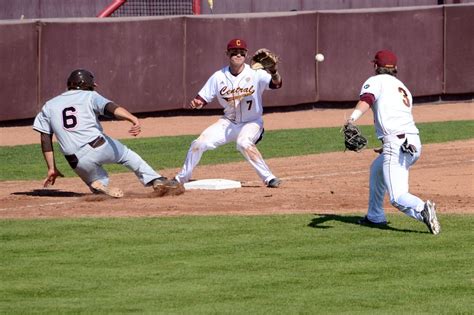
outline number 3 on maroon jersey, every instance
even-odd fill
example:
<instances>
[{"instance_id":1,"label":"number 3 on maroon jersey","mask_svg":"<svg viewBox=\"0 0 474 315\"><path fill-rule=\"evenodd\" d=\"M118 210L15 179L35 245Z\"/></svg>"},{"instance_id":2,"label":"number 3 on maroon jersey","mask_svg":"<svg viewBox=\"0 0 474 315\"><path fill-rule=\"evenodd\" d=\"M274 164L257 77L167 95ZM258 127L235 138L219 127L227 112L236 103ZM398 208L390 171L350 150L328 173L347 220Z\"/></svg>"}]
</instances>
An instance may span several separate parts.
<instances>
[{"instance_id":1,"label":"number 3 on maroon jersey","mask_svg":"<svg viewBox=\"0 0 474 315\"><path fill-rule=\"evenodd\" d=\"M401 87L399 87L398 90L400 94L401 94L403 99L403 103L408 107L410 107L411 106L408 96L407 92Z\"/></svg>"}]
</instances>

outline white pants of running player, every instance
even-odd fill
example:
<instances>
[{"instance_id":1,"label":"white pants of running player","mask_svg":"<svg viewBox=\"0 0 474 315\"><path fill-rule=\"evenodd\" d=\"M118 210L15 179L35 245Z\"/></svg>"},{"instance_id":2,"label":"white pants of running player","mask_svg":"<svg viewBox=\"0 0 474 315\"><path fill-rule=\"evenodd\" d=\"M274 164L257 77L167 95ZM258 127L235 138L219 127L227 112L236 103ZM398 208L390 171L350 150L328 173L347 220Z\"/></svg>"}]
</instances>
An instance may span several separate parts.
<instances>
[{"instance_id":1,"label":"white pants of running player","mask_svg":"<svg viewBox=\"0 0 474 315\"><path fill-rule=\"evenodd\" d=\"M198 138L193 141L188 151L185 162L180 172L176 175L176 179L181 183L187 183L191 178L193 170L196 167L205 151L214 149L230 142L236 142L236 147L255 170L263 182L267 183L275 177L270 170L255 144L263 134L263 120L261 119L250 122L242 123L234 123L225 118L220 118L219 120L204 130Z\"/></svg>"},{"instance_id":2,"label":"white pants of running player","mask_svg":"<svg viewBox=\"0 0 474 315\"><path fill-rule=\"evenodd\" d=\"M151 168L138 154L131 150L120 142L107 136L104 136L106 142L102 145L96 148L86 145L81 148L76 154L78 161L78 165L74 170L78 175L88 186L93 182L98 180L106 186L109 184L109 177L102 165L107 164L122 164L135 173L141 183L146 186L151 183L155 179L161 176Z\"/></svg>"},{"instance_id":3,"label":"white pants of running player","mask_svg":"<svg viewBox=\"0 0 474 315\"><path fill-rule=\"evenodd\" d=\"M407 134L406 138L400 139L393 137L384 141L383 148L383 153L378 156L373 162L370 169L370 185L368 213L367 216L370 221L375 222L382 222L386 220L383 204L385 193L388 192L391 204L398 209L416 220L423 221L420 213L424 207L424 202L419 198L409 193L409 168L419 159L421 152L421 144L419 136L415 134ZM414 145L418 151L413 156L408 153L401 152L401 146L408 138L408 143Z\"/></svg>"}]
</instances>

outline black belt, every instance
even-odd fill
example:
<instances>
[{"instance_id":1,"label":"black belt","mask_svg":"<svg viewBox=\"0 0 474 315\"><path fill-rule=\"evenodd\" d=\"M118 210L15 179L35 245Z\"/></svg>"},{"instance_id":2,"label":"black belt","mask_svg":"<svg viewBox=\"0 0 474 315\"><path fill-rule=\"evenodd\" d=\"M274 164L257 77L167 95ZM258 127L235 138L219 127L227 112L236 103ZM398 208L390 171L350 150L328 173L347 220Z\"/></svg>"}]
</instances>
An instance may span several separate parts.
<instances>
[{"instance_id":1,"label":"black belt","mask_svg":"<svg viewBox=\"0 0 474 315\"><path fill-rule=\"evenodd\" d=\"M99 136L92 141L88 143L92 148L95 148L99 147L105 143L105 139L101 136Z\"/></svg>"},{"instance_id":2,"label":"black belt","mask_svg":"<svg viewBox=\"0 0 474 315\"><path fill-rule=\"evenodd\" d=\"M407 134L399 134L395 136L400 139L404 139L406 135ZM383 138L380 139L382 143L384 143Z\"/></svg>"}]
</instances>

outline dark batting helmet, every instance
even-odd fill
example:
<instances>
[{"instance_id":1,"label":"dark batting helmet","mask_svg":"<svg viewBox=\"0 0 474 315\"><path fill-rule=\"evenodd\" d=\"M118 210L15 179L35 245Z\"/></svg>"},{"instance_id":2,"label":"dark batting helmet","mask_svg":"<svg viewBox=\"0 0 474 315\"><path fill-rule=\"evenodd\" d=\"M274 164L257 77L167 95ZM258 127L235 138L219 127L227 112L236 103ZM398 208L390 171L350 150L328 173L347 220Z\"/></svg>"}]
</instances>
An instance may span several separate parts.
<instances>
[{"instance_id":1,"label":"dark batting helmet","mask_svg":"<svg viewBox=\"0 0 474 315\"><path fill-rule=\"evenodd\" d=\"M90 71L83 69L78 69L71 72L71 73L67 81L67 86L69 90L88 90L93 91L97 85L96 84L94 80L94 76Z\"/></svg>"}]
</instances>

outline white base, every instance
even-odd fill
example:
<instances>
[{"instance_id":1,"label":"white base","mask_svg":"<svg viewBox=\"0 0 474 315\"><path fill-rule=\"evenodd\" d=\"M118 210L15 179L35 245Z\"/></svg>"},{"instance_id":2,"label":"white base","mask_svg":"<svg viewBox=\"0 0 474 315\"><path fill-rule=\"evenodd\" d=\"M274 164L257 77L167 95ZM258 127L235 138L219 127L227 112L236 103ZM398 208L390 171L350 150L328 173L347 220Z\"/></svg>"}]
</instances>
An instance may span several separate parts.
<instances>
[{"instance_id":1,"label":"white base","mask_svg":"<svg viewBox=\"0 0 474 315\"><path fill-rule=\"evenodd\" d=\"M240 188L242 187L240 182L231 180L223 179L205 179L203 180L199 180L185 183L184 186L186 190L196 189L213 190L231 189Z\"/></svg>"}]
</instances>

